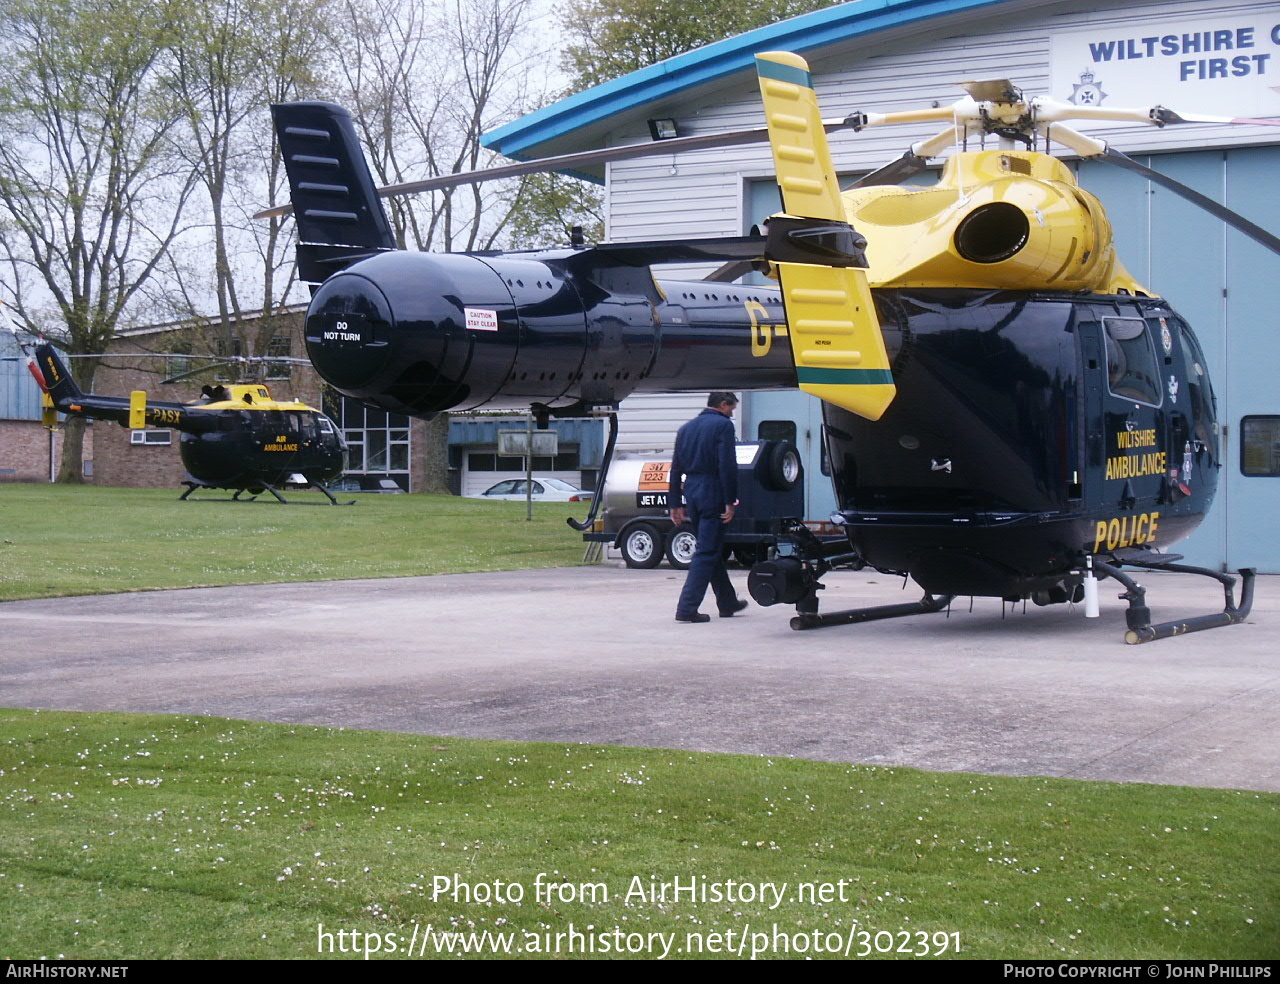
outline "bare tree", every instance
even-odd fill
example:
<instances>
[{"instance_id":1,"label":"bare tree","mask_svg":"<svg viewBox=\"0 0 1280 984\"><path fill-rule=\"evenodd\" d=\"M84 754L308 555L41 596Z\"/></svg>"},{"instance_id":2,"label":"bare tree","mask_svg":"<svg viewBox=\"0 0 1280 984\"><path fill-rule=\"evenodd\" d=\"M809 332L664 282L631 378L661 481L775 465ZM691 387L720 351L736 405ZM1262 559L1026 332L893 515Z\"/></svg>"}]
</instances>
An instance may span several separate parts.
<instances>
[{"instance_id":1,"label":"bare tree","mask_svg":"<svg viewBox=\"0 0 1280 984\"><path fill-rule=\"evenodd\" d=\"M509 227L511 243L518 248L535 248L567 244L575 237L575 229L580 230L583 240L589 242L599 241L604 235L604 197L602 188L586 181L552 172L531 175L521 188Z\"/></svg>"},{"instance_id":2,"label":"bare tree","mask_svg":"<svg viewBox=\"0 0 1280 984\"><path fill-rule=\"evenodd\" d=\"M481 168L496 157L479 143L484 132L523 113L538 99L529 92L541 68L536 57L527 49L532 0L453 0L435 9L410 0L345 0L345 18L339 29L351 54L339 63L340 101L351 107L369 153L371 167L379 183L387 184ZM421 249L482 249L492 247L502 236L519 196L520 182L503 182L452 189L388 202L389 217L400 244Z\"/></svg>"},{"instance_id":3,"label":"bare tree","mask_svg":"<svg viewBox=\"0 0 1280 984\"><path fill-rule=\"evenodd\" d=\"M174 94L184 114L184 125L175 132L181 151L202 189L207 223L185 250L173 249L168 259L171 317L206 317L215 305L224 354L269 355L273 339L281 332L280 315L294 285L291 226L278 218L262 224L249 218L253 205L283 192L283 168L274 147L268 105L314 94L323 56L328 52L323 34L315 26L325 20L330 0L199 0L185 8L182 33L174 47Z\"/></svg>"},{"instance_id":4,"label":"bare tree","mask_svg":"<svg viewBox=\"0 0 1280 984\"><path fill-rule=\"evenodd\" d=\"M101 355L128 307L180 232L183 210L194 184L191 172L173 157L169 136L181 116L169 93L174 5L143 0L119 0L111 5L63 0L10 0L0 14L0 52L6 69L0 87L0 254L10 273L8 287L22 319L64 342L73 354ZM82 481L83 423L68 421L59 481ZM78 361L74 371L85 389L91 388L98 362L88 357Z\"/></svg>"}]
</instances>

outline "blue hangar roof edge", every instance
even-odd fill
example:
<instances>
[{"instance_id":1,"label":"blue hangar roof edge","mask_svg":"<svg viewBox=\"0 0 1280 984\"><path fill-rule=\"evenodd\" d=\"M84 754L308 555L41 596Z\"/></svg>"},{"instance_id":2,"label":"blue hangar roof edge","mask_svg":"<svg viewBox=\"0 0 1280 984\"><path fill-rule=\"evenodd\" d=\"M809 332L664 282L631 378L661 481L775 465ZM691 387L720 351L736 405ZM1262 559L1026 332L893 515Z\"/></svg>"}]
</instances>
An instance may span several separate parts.
<instances>
[{"instance_id":1,"label":"blue hangar roof edge","mask_svg":"<svg viewBox=\"0 0 1280 984\"><path fill-rule=\"evenodd\" d=\"M895 27L921 22L935 17L1008 3L1012 0L855 0L760 28L669 59L560 100L483 135L482 145L519 161L537 158L536 146L618 114L753 68L755 53L766 50L791 50L799 53Z\"/></svg>"}]
</instances>

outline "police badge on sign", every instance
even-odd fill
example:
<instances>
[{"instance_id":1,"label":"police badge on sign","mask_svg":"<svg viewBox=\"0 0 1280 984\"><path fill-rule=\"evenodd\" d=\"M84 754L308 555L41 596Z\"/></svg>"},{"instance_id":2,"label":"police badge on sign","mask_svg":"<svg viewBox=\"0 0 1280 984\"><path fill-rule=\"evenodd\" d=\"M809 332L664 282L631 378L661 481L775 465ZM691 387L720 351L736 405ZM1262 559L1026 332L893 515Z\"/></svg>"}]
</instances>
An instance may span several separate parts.
<instances>
[{"instance_id":1,"label":"police badge on sign","mask_svg":"<svg viewBox=\"0 0 1280 984\"><path fill-rule=\"evenodd\" d=\"M1087 68L1079 75L1079 81L1073 84L1073 92L1069 100L1073 104L1080 106L1100 106L1107 96L1091 71Z\"/></svg>"}]
</instances>

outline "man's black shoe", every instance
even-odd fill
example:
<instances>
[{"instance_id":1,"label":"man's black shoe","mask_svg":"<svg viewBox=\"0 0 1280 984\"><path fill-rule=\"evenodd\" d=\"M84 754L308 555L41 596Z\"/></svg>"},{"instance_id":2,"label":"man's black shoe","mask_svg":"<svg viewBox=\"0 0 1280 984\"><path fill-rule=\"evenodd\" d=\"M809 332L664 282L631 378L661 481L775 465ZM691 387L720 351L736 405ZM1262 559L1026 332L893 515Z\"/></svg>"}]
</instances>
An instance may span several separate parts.
<instances>
[{"instance_id":1,"label":"man's black shoe","mask_svg":"<svg viewBox=\"0 0 1280 984\"><path fill-rule=\"evenodd\" d=\"M722 609L719 613L721 618L728 618L733 616L749 607L749 601L739 598L735 602L731 610L726 611Z\"/></svg>"},{"instance_id":2,"label":"man's black shoe","mask_svg":"<svg viewBox=\"0 0 1280 984\"><path fill-rule=\"evenodd\" d=\"M695 613L691 615L682 615L678 614L674 617L677 622L692 623L704 623L710 621L710 616L702 613Z\"/></svg>"}]
</instances>

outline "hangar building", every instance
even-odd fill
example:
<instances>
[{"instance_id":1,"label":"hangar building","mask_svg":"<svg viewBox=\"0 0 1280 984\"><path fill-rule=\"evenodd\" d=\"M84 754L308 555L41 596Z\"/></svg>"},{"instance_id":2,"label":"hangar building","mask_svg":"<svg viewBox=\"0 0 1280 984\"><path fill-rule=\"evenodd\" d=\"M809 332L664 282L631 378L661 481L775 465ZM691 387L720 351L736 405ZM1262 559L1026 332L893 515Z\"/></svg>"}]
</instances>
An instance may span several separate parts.
<instances>
[{"instance_id":1,"label":"hangar building","mask_svg":"<svg viewBox=\"0 0 1280 984\"><path fill-rule=\"evenodd\" d=\"M1027 94L1096 100L1120 106L1166 105L1183 112L1235 117L1280 117L1280 8L1274 3L1191 0L856 0L719 42L569 97L486 135L487 145L515 158L530 158L649 140L649 120L672 119L682 135L762 126L752 55L765 50L794 50L809 60L824 117L951 104L962 95L958 81L1008 77ZM1108 208L1124 264L1147 288L1166 297L1198 332L1217 394L1223 452L1218 500L1200 529L1180 547L1191 564L1280 572L1280 391L1271 374L1280 362L1280 330L1271 288L1280 274L1280 258L1159 186L1103 163L1076 163L1081 180ZM618 241L742 234L779 206L767 144L615 162L589 176L608 183L607 238ZM1108 123L1086 129L1131 156L1224 203L1268 230L1280 230L1280 128L1253 125L1152 127ZM821 468L821 414L816 400L797 392L749 394L739 422L745 438L794 433L815 479ZM855 177L901 155L909 144L936 133L936 123L834 134L832 152L843 175ZM644 431L632 445L669 441L674 426L694 412L697 400L634 398L624 402L623 427ZM810 481L808 517L821 519L836 505L826 482ZM711 267L667 267L664 276L703 276Z\"/></svg>"}]
</instances>

